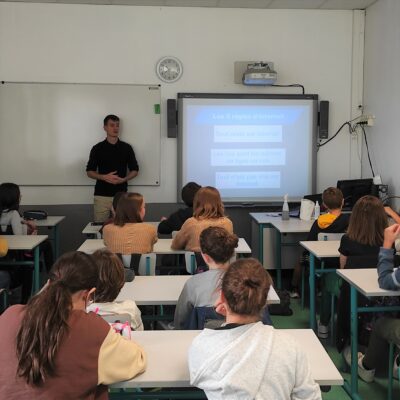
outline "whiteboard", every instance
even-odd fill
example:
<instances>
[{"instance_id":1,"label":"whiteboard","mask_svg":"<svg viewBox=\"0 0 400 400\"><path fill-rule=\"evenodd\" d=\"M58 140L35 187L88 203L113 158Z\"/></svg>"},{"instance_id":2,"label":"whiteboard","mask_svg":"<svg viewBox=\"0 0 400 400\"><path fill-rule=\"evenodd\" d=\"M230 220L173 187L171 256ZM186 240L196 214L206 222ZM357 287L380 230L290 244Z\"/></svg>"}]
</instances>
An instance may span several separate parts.
<instances>
[{"instance_id":1,"label":"whiteboard","mask_svg":"<svg viewBox=\"0 0 400 400\"><path fill-rule=\"evenodd\" d=\"M143 85L38 83L5 83L0 85L0 182L10 181L22 185L74 185L94 185L95 181L86 176L86 166L92 146L105 139L103 120L106 115L114 114L120 117L120 139L132 145L139 165L139 175L131 182L135 185L160 185L160 87Z\"/></svg>"}]
</instances>

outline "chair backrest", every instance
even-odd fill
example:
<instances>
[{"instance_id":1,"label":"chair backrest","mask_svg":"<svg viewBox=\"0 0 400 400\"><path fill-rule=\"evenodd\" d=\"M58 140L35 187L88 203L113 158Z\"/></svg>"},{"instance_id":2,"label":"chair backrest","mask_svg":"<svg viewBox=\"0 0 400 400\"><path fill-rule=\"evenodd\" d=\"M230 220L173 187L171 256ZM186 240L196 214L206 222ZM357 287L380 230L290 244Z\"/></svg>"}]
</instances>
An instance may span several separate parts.
<instances>
[{"instance_id":1,"label":"chair backrest","mask_svg":"<svg viewBox=\"0 0 400 400\"><path fill-rule=\"evenodd\" d=\"M109 314L104 314L100 315L106 322L111 323L118 323L118 322L122 323L126 323L131 324L132 320L131 315L126 313L117 314L115 313L111 313Z\"/></svg>"},{"instance_id":2,"label":"chair backrest","mask_svg":"<svg viewBox=\"0 0 400 400\"><path fill-rule=\"evenodd\" d=\"M136 269L139 275L155 275L156 267L156 253L147 253L145 254L135 254L121 255L122 261L125 267L125 268Z\"/></svg>"},{"instance_id":3,"label":"chair backrest","mask_svg":"<svg viewBox=\"0 0 400 400\"><path fill-rule=\"evenodd\" d=\"M12 226L10 225L2 225L0 226L1 230L0 228L0 233L4 235L12 235L14 234L12 228Z\"/></svg>"},{"instance_id":4,"label":"chair backrest","mask_svg":"<svg viewBox=\"0 0 400 400\"><path fill-rule=\"evenodd\" d=\"M204 329L205 325L213 321L219 321L223 322L226 318L222 315L217 313L214 307L208 306L204 306L202 307L197 307L193 308L190 316L185 325L185 329L188 330Z\"/></svg>"},{"instance_id":5,"label":"chair backrest","mask_svg":"<svg viewBox=\"0 0 400 400\"><path fill-rule=\"evenodd\" d=\"M322 232L318 233L318 241L334 241L339 240L339 242L344 234L345 233L325 233Z\"/></svg>"},{"instance_id":6,"label":"chair backrest","mask_svg":"<svg viewBox=\"0 0 400 400\"><path fill-rule=\"evenodd\" d=\"M190 274L194 275L197 267L195 252L189 252L189 251L185 253L185 257L186 271Z\"/></svg>"}]
</instances>

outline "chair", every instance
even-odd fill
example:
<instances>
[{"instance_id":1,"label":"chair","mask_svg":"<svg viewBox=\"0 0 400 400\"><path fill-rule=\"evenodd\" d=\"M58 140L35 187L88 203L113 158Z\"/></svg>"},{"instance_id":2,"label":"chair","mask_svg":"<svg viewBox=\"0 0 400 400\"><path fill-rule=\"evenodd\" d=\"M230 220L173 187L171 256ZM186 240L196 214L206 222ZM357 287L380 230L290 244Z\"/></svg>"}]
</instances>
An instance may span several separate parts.
<instances>
[{"instance_id":1,"label":"chair","mask_svg":"<svg viewBox=\"0 0 400 400\"><path fill-rule=\"evenodd\" d=\"M214 307L210 306L204 306L200 307L194 307L189 318L186 322L185 327L186 330L195 330L199 329L200 330L204 329L205 325L211 323L217 327L216 321L220 322L219 327L225 321L225 317L222 315L217 313Z\"/></svg>"},{"instance_id":2,"label":"chair","mask_svg":"<svg viewBox=\"0 0 400 400\"><path fill-rule=\"evenodd\" d=\"M129 269L134 270L140 275L146 275L148 276L156 274L156 253L147 253L145 254L135 254L121 255L122 261L125 267Z\"/></svg>"}]
</instances>

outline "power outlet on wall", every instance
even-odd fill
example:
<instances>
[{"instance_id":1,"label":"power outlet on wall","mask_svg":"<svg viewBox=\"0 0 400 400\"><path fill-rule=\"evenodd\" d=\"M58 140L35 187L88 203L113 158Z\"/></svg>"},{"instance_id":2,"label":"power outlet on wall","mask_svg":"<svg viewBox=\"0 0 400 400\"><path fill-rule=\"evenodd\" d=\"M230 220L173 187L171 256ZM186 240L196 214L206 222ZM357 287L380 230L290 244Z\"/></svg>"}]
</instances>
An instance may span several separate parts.
<instances>
[{"instance_id":1,"label":"power outlet on wall","mask_svg":"<svg viewBox=\"0 0 400 400\"><path fill-rule=\"evenodd\" d=\"M369 114L364 114L360 116L359 121L358 123L363 125L372 126L374 125L375 115Z\"/></svg>"}]
</instances>

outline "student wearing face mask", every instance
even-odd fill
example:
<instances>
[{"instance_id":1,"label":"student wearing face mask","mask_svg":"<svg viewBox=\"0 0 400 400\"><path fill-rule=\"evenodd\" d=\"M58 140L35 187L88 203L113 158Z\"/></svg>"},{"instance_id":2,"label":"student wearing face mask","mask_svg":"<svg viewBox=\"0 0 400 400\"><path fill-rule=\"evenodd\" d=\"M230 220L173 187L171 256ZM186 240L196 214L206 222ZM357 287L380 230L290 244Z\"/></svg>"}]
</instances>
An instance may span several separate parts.
<instances>
[{"instance_id":1,"label":"student wearing face mask","mask_svg":"<svg viewBox=\"0 0 400 400\"><path fill-rule=\"evenodd\" d=\"M98 268L90 256L80 252L71 252L65 254L57 260L50 272L48 284L25 305L16 305L7 309L0 317L0 398L17 399L23 398L36 399L108 399L107 385L132 378L145 370L146 363L145 353L137 343L125 339L114 331L101 317L93 313L87 313L86 308L92 300L98 279Z\"/></svg>"}]
</instances>

